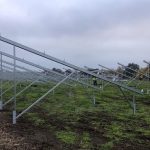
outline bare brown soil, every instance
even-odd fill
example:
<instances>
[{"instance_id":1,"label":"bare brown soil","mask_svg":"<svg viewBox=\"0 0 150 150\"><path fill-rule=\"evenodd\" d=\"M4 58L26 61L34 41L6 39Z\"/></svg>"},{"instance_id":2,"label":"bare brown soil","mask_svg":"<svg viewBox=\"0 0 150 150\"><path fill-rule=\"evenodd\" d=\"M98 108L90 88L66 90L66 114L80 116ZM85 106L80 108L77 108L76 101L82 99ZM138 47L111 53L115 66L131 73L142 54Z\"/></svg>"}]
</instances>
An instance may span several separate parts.
<instances>
[{"instance_id":1,"label":"bare brown soil","mask_svg":"<svg viewBox=\"0 0 150 150\"><path fill-rule=\"evenodd\" d=\"M29 122L25 121L22 119L18 121L16 125L13 125L12 123L11 116L9 116L7 112L0 112L0 150L39 150L56 149L60 149L59 143L57 141L54 136L51 135L49 131L48 133L45 129L40 128L40 129L34 126Z\"/></svg>"},{"instance_id":2,"label":"bare brown soil","mask_svg":"<svg viewBox=\"0 0 150 150\"><path fill-rule=\"evenodd\" d=\"M50 124L53 126L55 126L55 130L65 130L67 125L68 126L75 131L78 135L78 139L76 143L71 145L60 142L56 137L53 130L48 130L46 126L43 126L37 127L31 123L31 122L24 118L20 118L15 126L12 123L11 117L8 112L4 111L0 112L0 150L65 150L74 150L81 149L80 144L80 137L82 136L83 132L88 132L90 135L92 147L94 147L90 149L97 150L99 150L101 144L105 144L109 140L104 136L105 132L104 126L111 124L111 122L115 119L110 116L108 116L104 113L83 113L77 123L74 123L62 120L57 118L57 116L50 116L46 115L47 113L42 110L38 110L39 115L43 116L44 120L45 120L45 124ZM143 140L146 142L142 143L132 142L128 140L119 142L114 145L113 150L149 150L148 142L149 143L150 142L150 138L147 137L147 138ZM97 121L98 116L101 120L99 124L96 129L92 124L92 122ZM143 137L141 134L141 139L146 137Z\"/></svg>"}]
</instances>

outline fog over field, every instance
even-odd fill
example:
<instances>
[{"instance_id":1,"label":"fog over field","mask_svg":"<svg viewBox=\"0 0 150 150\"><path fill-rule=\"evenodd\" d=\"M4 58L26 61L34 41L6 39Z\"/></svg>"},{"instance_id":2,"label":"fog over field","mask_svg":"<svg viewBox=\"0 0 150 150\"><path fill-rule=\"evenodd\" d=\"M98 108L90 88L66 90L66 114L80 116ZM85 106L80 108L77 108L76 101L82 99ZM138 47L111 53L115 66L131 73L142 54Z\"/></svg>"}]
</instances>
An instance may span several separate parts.
<instances>
[{"instance_id":1,"label":"fog over field","mask_svg":"<svg viewBox=\"0 0 150 150\"><path fill-rule=\"evenodd\" d=\"M48 0L4 0L0 0L0 35L41 51L53 56L69 62L82 67L86 65L92 67L98 67L97 64L102 64L109 67L117 67L117 61L121 62L126 65L130 62L135 62L142 66L144 59L149 61L150 51L150 0L54 0L56 1ZM37 59L28 55L27 59L33 59L35 63L39 63L39 59ZM22 50L18 55L24 57ZM41 61L40 63L45 63Z\"/></svg>"}]
</instances>

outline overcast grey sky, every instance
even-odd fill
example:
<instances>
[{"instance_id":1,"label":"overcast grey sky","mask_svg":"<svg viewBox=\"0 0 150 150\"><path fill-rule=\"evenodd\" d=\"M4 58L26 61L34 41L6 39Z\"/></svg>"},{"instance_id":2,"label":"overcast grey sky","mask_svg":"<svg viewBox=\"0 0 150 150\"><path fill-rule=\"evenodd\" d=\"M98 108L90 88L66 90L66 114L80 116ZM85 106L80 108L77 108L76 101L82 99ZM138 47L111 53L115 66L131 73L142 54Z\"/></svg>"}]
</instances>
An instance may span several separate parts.
<instances>
[{"instance_id":1,"label":"overcast grey sky","mask_svg":"<svg viewBox=\"0 0 150 150\"><path fill-rule=\"evenodd\" d=\"M83 66L86 65L92 67L97 67L97 64L102 64L111 67L116 67L118 62L126 63L133 62L143 65L143 59L150 60L150 0L0 0L0 32L2 36L6 37L38 50L43 51L52 56L62 59L79 66ZM39 59L35 59L38 64Z\"/></svg>"}]
</instances>

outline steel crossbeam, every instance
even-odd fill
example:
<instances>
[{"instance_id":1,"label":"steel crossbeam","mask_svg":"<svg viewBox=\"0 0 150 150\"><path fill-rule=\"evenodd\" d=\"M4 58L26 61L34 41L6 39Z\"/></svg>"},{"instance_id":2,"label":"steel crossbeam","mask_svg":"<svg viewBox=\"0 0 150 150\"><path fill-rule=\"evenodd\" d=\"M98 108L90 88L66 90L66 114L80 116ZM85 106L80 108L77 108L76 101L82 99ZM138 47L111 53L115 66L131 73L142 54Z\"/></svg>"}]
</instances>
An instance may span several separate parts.
<instances>
[{"instance_id":1,"label":"steel crossbeam","mask_svg":"<svg viewBox=\"0 0 150 150\"><path fill-rule=\"evenodd\" d=\"M143 62L149 65L150 65L150 62L149 62L145 60Z\"/></svg>"},{"instance_id":2,"label":"steel crossbeam","mask_svg":"<svg viewBox=\"0 0 150 150\"><path fill-rule=\"evenodd\" d=\"M46 54L38 51L36 50L23 45L8 39L1 36L0 35L0 40L14 46L25 50L26 51L27 51L40 56L47 59L63 65L79 71L86 73L99 79L101 79L107 82L109 82L114 85L121 87L130 91L138 94L142 94L141 91L125 85L123 84L117 83L107 79L108 78L102 77L86 70L82 68L78 67L74 65L61 60Z\"/></svg>"},{"instance_id":3,"label":"steel crossbeam","mask_svg":"<svg viewBox=\"0 0 150 150\"><path fill-rule=\"evenodd\" d=\"M32 66L43 70L46 71L53 73L62 77L64 77L66 76L62 74L54 71L48 68L44 67L40 65L38 65L29 61L16 57L13 56L4 52L1 52L0 50L0 54L1 54L7 57L14 59L16 59L16 60L24 63ZM79 83L93 88L99 90L101 89L97 87L89 84L85 82L81 81L78 80L72 77L69 77L70 80L71 78L71 80Z\"/></svg>"},{"instance_id":4,"label":"steel crossbeam","mask_svg":"<svg viewBox=\"0 0 150 150\"><path fill-rule=\"evenodd\" d=\"M49 90L42 96L27 108L20 113L20 114L16 116L16 120L17 119L27 112L34 106L38 103L49 94L53 91L59 86L72 75L73 75L74 72L73 72L67 76L59 82L54 86L52 86L54 87Z\"/></svg>"},{"instance_id":5,"label":"steel crossbeam","mask_svg":"<svg viewBox=\"0 0 150 150\"><path fill-rule=\"evenodd\" d=\"M43 73L33 71L30 69L28 69L24 67L17 65L15 66L18 68L24 70L34 75L40 76L43 76L44 77L43 80L46 81L49 79L53 80L58 81L56 77L49 76L47 76ZM2 62L9 65L14 66L14 64L6 61L2 60ZM67 83L63 83L67 85L71 86L73 86ZM56 72L55 75L56 76ZM54 72L53 71L53 73L54 73ZM36 77L37 76L35 76L35 77Z\"/></svg>"},{"instance_id":6,"label":"steel crossbeam","mask_svg":"<svg viewBox=\"0 0 150 150\"><path fill-rule=\"evenodd\" d=\"M116 86L120 88L121 89L125 89L131 92L138 94L143 94L140 90L118 82L113 81L104 76L99 75L94 73L93 71L89 71L80 67L74 65L56 58L49 55L36 50L28 47L16 42L1 36L0 37L0 41L7 43L13 46L13 55L8 54L4 52L0 52L1 58L0 57L1 65L1 78L3 73L3 68L7 68L8 69L13 70L12 75L13 75L12 79L13 79L14 86L12 87L13 89L14 96L9 99L8 101L3 104L2 105L3 97L2 96L5 91L2 90L3 81L2 77L0 80L1 86L1 91L0 108L1 110L1 106L6 106L9 102L13 101L14 105L13 106L13 124L15 124L17 119L27 112L38 103L41 101L49 94L62 84L66 84L68 85L70 84L65 81L70 81L77 82L81 84L86 86L91 87L97 90L101 90L100 88L90 84L90 83L83 81L82 80L78 78L78 74L75 74L75 72L83 73L90 77L94 77L102 81L107 82L107 84L111 84ZM41 81L50 81L48 80L56 82L56 85L51 88L44 94L19 114L17 116L16 109L16 97L23 93L26 90L30 87L36 82ZM16 48L19 48L26 51L41 57L49 60L70 68L74 70L73 72L68 75L65 75L52 70L48 68L42 66L23 59L16 57ZM30 78L31 73L33 75L31 81L32 82L16 94L17 80L17 76L19 79L18 73L23 74L25 75L26 79L31 79ZM36 72L30 69L20 66L16 64L16 60L42 70L48 72L48 74L47 75L42 72ZM2 57L3 55L12 59L13 59L13 63L8 62L3 60ZM13 67L11 68L3 64L4 63ZM22 71L18 72L17 68L26 71ZM29 76L26 76L27 75L29 72ZM94 102L95 104L95 99Z\"/></svg>"},{"instance_id":7,"label":"steel crossbeam","mask_svg":"<svg viewBox=\"0 0 150 150\"><path fill-rule=\"evenodd\" d=\"M113 72L120 75L128 78L130 79L132 78L128 76L123 74L123 73L118 72L111 69L107 67L100 64L97 64L101 67L104 68Z\"/></svg>"}]
</instances>

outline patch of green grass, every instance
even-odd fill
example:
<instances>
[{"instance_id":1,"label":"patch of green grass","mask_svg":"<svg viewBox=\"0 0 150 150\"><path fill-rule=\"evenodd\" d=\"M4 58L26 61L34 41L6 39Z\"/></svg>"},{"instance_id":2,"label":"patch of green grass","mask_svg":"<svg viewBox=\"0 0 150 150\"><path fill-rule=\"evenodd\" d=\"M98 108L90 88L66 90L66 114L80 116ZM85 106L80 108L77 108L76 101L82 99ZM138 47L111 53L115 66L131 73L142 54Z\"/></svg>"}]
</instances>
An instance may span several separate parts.
<instances>
[{"instance_id":1,"label":"patch of green grass","mask_svg":"<svg viewBox=\"0 0 150 150\"><path fill-rule=\"evenodd\" d=\"M142 128L138 128L137 127L136 132L140 133L140 134L145 136L150 137L150 132L149 128L147 129Z\"/></svg>"},{"instance_id":2,"label":"patch of green grass","mask_svg":"<svg viewBox=\"0 0 150 150\"><path fill-rule=\"evenodd\" d=\"M17 104L17 111L21 111L28 107L30 105L24 101L19 100L21 101L18 103Z\"/></svg>"},{"instance_id":3,"label":"patch of green grass","mask_svg":"<svg viewBox=\"0 0 150 150\"><path fill-rule=\"evenodd\" d=\"M56 137L61 141L67 144L74 144L76 139L76 133L75 133L71 131L57 131L56 133Z\"/></svg>"},{"instance_id":4,"label":"patch of green grass","mask_svg":"<svg viewBox=\"0 0 150 150\"><path fill-rule=\"evenodd\" d=\"M112 149L114 145L112 141L110 141L106 143L101 145L101 146L100 150L111 150Z\"/></svg>"},{"instance_id":5,"label":"patch of green grass","mask_svg":"<svg viewBox=\"0 0 150 150\"><path fill-rule=\"evenodd\" d=\"M150 134L149 130L150 126L150 114L149 103L150 97L149 95L137 96L136 97L137 110L135 115L133 115L132 109L128 103L121 94L118 89L110 85L106 86L103 91L96 91L90 88L86 88L78 84L76 87L68 87L65 85L61 85L54 91L56 92L50 94L46 97L38 104L40 109L47 113L44 118L40 115L40 111L34 113L27 113L28 118L34 125L43 127L48 128L49 131L54 133L59 141L61 141L68 145L70 144L78 146L82 149L93 149L98 147L102 150L108 150L113 148L118 143L126 141L130 142L131 141L142 143L149 139ZM37 87L32 87L19 96L17 98L17 112L21 111L31 104L53 85L49 83L43 84L39 83ZM95 138L91 133L93 129L93 134L96 132L102 135L97 134L98 138L104 138L101 143L95 144ZM4 95L4 100L6 100L13 95L13 91L10 91ZM96 107L93 106L92 99L93 94L96 99ZM71 131L80 131L81 129L81 134L77 134ZM124 91L127 96L131 96L131 93ZM65 130L66 131L60 131L60 126ZM26 86L31 83L25 84L24 82L23 86ZM88 132L90 128L90 135ZM34 110L38 111L38 109Z\"/></svg>"},{"instance_id":6,"label":"patch of green grass","mask_svg":"<svg viewBox=\"0 0 150 150\"><path fill-rule=\"evenodd\" d=\"M121 140L124 136L122 129L122 126L119 125L115 123L112 123L112 124L105 128L106 130L106 134L107 132L106 137L107 137L111 140L115 141L119 142L117 141Z\"/></svg>"},{"instance_id":7,"label":"patch of green grass","mask_svg":"<svg viewBox=\"0 0 150 150\"><path fill-rule=\"evenodd\" d=\"M45 123L44 119L42 119L35 113L29 113L26 115L30 118L28 119L34 123L34 125L39 126L43 125Z\"/></svg>"},{"instance_id":8,"label":"patch of green grass","mask_svg":"<svg viewBox=\"0 0 150 150\"><path fill-rule=\"evenodd\" d=\"M84 149L90 149L91 145L91 141L89 133L85 132L84 132L81 137L80 146Z\"/></svg>"}]
</instances>

